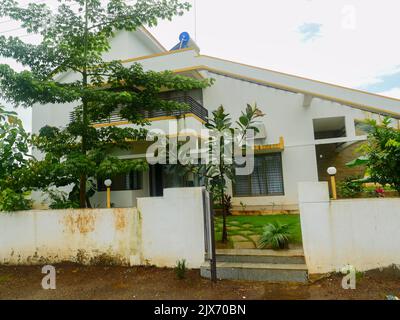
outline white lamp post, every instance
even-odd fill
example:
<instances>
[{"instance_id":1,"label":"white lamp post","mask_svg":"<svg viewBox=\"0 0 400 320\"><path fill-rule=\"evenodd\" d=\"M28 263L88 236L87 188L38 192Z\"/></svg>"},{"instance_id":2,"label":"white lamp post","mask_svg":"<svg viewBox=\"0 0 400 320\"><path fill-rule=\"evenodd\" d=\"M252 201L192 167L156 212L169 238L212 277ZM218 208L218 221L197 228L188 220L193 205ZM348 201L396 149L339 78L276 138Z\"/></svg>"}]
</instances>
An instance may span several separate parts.
<instances>
[{"instance_id":1,"label":"white lamp post","mask_svg":"<svg viewBox=\"0 0 400 320\"><path fill-rule=\"evenodd\" d=\"M337 169L334 167L330 167L327 169L327 173L330 175L331 179L331 182L332 196L335 201L337 198L336 181L335 176L337 172Z\"/></svg>"},{"instance_id":2,"label":"white lamp post","mask_svg":"<svg viewBox=\"0 0 400 320\"><path fill-rule=\"evenodd\" d=\"M104 182L105 187L106 185L107 191L107 208L111 208L111 188L110 188L112 184L112 180L110 179L106 179Z\"/></svg>"}]
</instances>

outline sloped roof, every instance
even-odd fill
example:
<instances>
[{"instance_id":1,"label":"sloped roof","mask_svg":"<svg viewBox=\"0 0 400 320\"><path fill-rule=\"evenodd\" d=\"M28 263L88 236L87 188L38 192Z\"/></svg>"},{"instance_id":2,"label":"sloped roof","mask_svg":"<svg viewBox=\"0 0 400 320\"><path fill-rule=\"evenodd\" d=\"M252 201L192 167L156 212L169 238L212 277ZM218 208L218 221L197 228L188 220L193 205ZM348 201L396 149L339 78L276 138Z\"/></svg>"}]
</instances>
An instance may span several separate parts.
<instances>
[{"instance_id":1,"label":"sloped roof","mask_svg":"<svg viewBox=\"0 0 400 320\"><path fill-rule=\"evenodd\" d=\"M312 98L314 97L338 103L363 110L390 116L400 119L400 99L385 96L320 81L285 73L209 56L199 54L197 50L189 48L184 48L150 56L140 57L124 61L127 63L133 61L139 62L143 64L149 69L153 68L157 71L166 70L171 70L179 73L193 71L204 71L250 82L274 88L296 93L300 93Z\"/></svg>"}]
</instances>

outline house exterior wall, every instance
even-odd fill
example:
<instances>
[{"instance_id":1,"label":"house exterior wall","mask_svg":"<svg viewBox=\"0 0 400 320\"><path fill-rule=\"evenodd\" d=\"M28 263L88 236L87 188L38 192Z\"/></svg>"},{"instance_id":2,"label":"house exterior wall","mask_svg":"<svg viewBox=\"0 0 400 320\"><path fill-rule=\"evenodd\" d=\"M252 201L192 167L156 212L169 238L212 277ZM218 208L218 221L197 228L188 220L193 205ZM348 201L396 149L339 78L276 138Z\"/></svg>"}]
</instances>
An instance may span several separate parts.
<instances>
[{"instance_id":1,"label":"house exterior wall","mask_svg":"<svg viewBox=\"0 0 400 320\"><path fill-rule=\"evenodd\" d=\"M118 59L121 60L126 60L132 58L133 52L135 56L145 56L155 54L160 52L160 50L153 42L145 41L143 32L138 30L134 32L120 31L110 41L110 51L103 54L104 60L109 61Z\"/></svg>"},{"instance_id":2,"label":"house exterior wall","mask_svg":"<svg viewBox=\"0 0 400 320\"><path fill-rule=\"evenodd\" d=\"M399 248L400 238L399 230L400 226L400 199L396 198L378 199L379 198L339 200L330 201L327 181L317 183L299 183L299 201L304 253L309 273L314 274L333 272L339 272L347 265L351 265L358 271L366 271L371 269L388 267L394 265L400 266L400 252Z\"/></svg>"},{"instance_id":3,"label":"house exterior wall","mask_svg":"<svg viewBox=\"0 0 400 320\"><path fill-rule=\"evenodd\" d=\"M239 197L233 199L233 205L238 206L242 203L248 206L266 207L275 206L282 207L286 209L296 209L298 201L297 188L297 183L303 181L318 182L318 176L316 146L317 142L314 137L313 119L345 116L346 122L347 139L351 141L356 138L353 119L364 118L365 114L363 111L320 99L315 98L309 107L303 107L303 95L267 87L245 81L210 73L210 77L216 79L215 84L203 91L204 106L210 110L215 110L221 103L234 120L239 118L240 114L245 108L248 103L252 104L256 102L259 107L266 115L259 120L264 123L267 133L267 137L263 144L276 144L281 136L285 140L285 148L282 152L282 160L285 196ZM229 190L232 192L232 185Z\"/></svg>"}]
</instances>

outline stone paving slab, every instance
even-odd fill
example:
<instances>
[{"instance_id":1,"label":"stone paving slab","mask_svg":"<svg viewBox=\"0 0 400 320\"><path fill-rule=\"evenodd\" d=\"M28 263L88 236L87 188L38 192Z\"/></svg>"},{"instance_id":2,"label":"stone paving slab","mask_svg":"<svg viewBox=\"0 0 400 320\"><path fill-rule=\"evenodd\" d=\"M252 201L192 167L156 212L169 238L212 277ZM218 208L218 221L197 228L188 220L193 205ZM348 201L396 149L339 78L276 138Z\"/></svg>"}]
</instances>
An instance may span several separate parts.
<instances>
[{"instance_id":1,"label":"stone paving slab","mask_svg":"<svg viewBox=\"0 0 400 320\"><path fill-rule=\"evenodd\" d=\"M245 242L234 242L233 245L235 249L254 249L255 247L254 243L249 241Z\"/></svg>"},{"instance_id":2,"label":"stone paving slab","mask_svg":"<svg viewBox=\"0 0 400 320\"><path fill-rule=\"evenodd\" d=\"M248 239L243 236L239 235L233 235L235 236L230 236L229 239L234 242L239 242L248 241Z\"/></svg>"}]
</instances>

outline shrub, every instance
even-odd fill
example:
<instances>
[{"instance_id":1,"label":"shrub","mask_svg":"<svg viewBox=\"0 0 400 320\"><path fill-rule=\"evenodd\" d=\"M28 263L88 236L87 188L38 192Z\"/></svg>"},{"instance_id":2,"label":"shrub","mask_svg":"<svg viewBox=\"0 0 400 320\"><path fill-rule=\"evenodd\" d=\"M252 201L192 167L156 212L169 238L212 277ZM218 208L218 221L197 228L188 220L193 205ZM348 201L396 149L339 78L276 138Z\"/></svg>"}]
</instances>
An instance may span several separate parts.
<instances>
[{"instance_id":1,"label":"shrub","mask_svg":"<svg viewBox=\"0 0 400 320\"><path fill-rule=\"evenodd\" d=\"M186 275L187 266L186 265L186 260L184 259L177 261L175 269L175 272L178 279L184 279Z\"/></svg>"},{"instance_id":2,"label":"shrub","mask_svg":"<svg viewBox=\"0 0 400 320\"><path fill-rule=\"evenodd\" d=\"M375 196L378 197L385 197L385 190L381 187L379 187L375 189Z\"/></svg>"},{"instance_id":3,"label":"shrub","mask_svg":"<svg viewBox=\"0 0 400 320\"><path fill-rule=\"evenodd\" d=\"M79 202L68 199L68 195L64 192L56 190L48 190L47 193L51 202L49 206L52 209L64 209L75 208L79 208Z\"/></svg>"},{"instance_id":4,"label":"shrub","mask_svg":"<svg viewBox=\"0 0 400 320\"><path fill-rule=\"evenodd\" d=\"M353 198L359 195L360 195L363 190L363 182L361 181L362 177L354 176L349 176L351 177L347 177L342 181L338 183L338 191L339 197L344 198Z\"/></svg>"},{"instance_id":5,"label":"shrub","mask_svg":"<svg viewBox=\"0 0 400 320\"><path fill-rule=\"evenodd\" d=\"M400 130L395 129L391 124L392 119L386 117L380 124L373 120L366 121L371 128L367 141L358 150L363 155L348 163L347 166L351 167L360 166L365 166L370 178L370 182L378 183L383 186L390 185L399 193L400 193L400 138Z\"/></svg>"},{"instance_id":6,"label":"shrub","mask_svg":"<svg viewBox=\"0 0 400 320\"><path fill-rule=\"evenodd\" d=\"M264 248L270 245L274 249L283 249L288 248L289 242L292 237L291 225L287 224L283 224L278 222L274 222L265 226L263 233L260 239L258 244L259 248Z\"/></svg>"},{"instance_id":7,"label":"shrub","mask_svg":"<svg viewBox=\"0 0 400 320\"><path fill-rule=\"evenodd\" d=\"M0 211L10 211L27 210L31 209L32 205L32 201L30 199L26 199L28 194L24 193L18 193L8 188L1 191L0 192Z\"/></svg>"}]
</instances>

